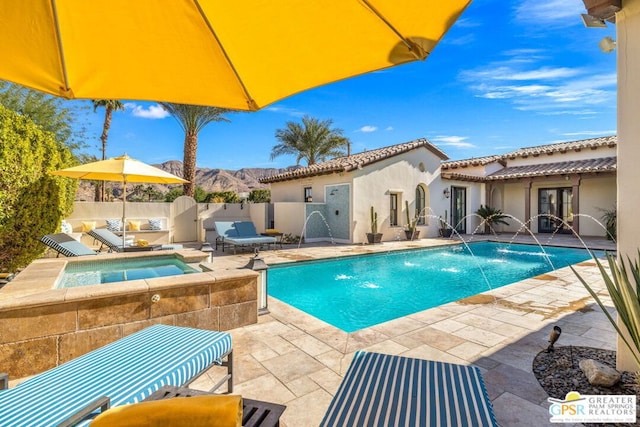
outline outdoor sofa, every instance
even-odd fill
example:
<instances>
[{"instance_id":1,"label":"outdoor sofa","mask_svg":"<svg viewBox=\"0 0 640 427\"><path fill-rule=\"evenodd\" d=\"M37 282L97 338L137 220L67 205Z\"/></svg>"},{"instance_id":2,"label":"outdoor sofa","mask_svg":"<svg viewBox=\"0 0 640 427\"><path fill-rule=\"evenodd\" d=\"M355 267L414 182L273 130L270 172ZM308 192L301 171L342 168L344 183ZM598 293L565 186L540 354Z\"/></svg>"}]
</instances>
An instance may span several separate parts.
<instances>
[{"instance_id":1,"label":"outdoor sofa","mask_svg":"<svg viewBox=\"0 0 640 427\"><path fill-rule=\"evenodd\" d=\"M225 245L232 245L236 254L236 247L248 246L253 247L272 244L274 249L277 242L276 238L272 236L264 236L258 234L254 224L250 221L214 221L214 225L218 235L215 241L215 249L217 250L219 244L221 244L223 253L225 249Z\"/></svg>"},{"instance_id":2,"label":"outdoor sofa","mask_svg":"<svg viewBox=\"0 0 640 427\"><path fill-rule=\"evenodd\" d=\"M486 426L497 427L497 422L479 369L475 367L371 352L359 351L355 355L321 423L321 427L356 426Z\"/></svg>"},{"instance_id":3,"label":"outdoor sofa","mask_svg":"<svg viewBox=\"0 0 640 427\"><path fill-rule=\"evenodd\" d=\"M2 385L6 386L6 376L0 375L0 426L35 426L86 425L89 419L95 417L100 409L140 402L164 386L186 386L215 363L227 366L227 373L210 391L216 390L227 382L227 392L233 392L232 351L232 342L230 333L164 325L154 325L35 376L12 388L2 390Z\"/></svg>"}]
</instances>

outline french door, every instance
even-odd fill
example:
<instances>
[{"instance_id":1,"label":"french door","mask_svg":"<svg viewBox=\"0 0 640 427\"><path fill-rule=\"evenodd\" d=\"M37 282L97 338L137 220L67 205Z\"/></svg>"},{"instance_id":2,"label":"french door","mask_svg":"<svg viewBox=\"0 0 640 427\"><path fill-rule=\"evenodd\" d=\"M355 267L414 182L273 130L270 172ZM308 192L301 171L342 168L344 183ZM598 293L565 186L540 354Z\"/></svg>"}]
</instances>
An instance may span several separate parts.
<instances>
[{"instance_id":1,"label":"french door","mask_svg":"<svg viewBox=\"0 0 640 427\"><path fill-rule=\"evenodd\" d=\"M451 202L452 218L451 225L456 229L458 233L462 234L466 234L466 220L464 220L466 213L466 203L467 199L466 192L466 188L462 187L457 187L453 186L451 189Z\"/></svg>"},{"instance_id":2,"label":"french door","mask_svg":"<svg viewBox=\"0 0 640 427\"><path fill-rule=\"evenodd\" d=\"M552 233L556 232L565 233L570 233L573 216L572 206L573 200L572 187L564 188L551 188L539 189L538 198L538 213L541 214L538 218L538 232L543 233Z\"/></svg>"}]
</instances>

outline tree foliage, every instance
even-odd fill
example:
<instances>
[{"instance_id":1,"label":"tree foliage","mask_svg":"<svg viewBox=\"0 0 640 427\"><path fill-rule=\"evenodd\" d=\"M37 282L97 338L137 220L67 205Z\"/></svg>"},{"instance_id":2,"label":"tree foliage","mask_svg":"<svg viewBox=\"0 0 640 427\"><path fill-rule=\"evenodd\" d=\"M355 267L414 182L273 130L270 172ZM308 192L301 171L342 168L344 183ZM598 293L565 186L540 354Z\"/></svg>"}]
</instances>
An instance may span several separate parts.
<instances>
[{"instance_id":1,"label":"tree foliage","mask_svg":"<svg viewBox=\"0 0 640 427\"><path fill-rule=\"evenodd\" d=\"M230 121L222 115L234 111L222 108L161 102L161 106L172 115L181 126L185 133L183 161L183 178L189 181L183 185L185 195L194 197L195 188L196 158L198 139L198 135L201 130L210 123L216 121Z\"/></svg>"},{"instance_id":2,"label":"tree foliage","mask_svg":"<svg viewBox=\"0 0 640 427\"><path fill-rule=\"evenodd\" d=\"M306 159L308 165L312 165L333 158L343 156L350 143L349 139L343 136L343 130L331 127L332 123L331 119L322 121L308 116L303 116L302 123L290 122L286 122L286 129L278 129L275 134L276 139L281 142L272 148L271 159L272 160L281 155L295 155L297 164Z\"/></svg>"},{"instance_id":3,"label":"tree foliage","mask_svg":"<svg viewBox=\"0 0 640 427\"><path fill-rule=\"evenodd\" d=\"M223 191L219 192L215 192L209 193L207 198L204 202L213 203L238 203L240 200L238 194L232 191Z\"/></svg>"},{"instance_id":4,"label":"tree foliage","mask_svg":"<svg viewBox=\"0 0 640 427\"><path fill-rule=\"evenodd\" d=\"M271 199L271 194L269 189L255 189L251 191L249 195L248 200L253 203L269 203Z\"/></svg>"},{"instance_id":5,"label":"tree foliage","mask_svg":"<svg viewBox=\"0 0 640 427\"><path fill-rule=\"evenodd\" d=\"M0 103L8 109L28 117L45 131L52 132L56 141L65 145L72 150L77 150L85 147L84 127L78 125L78 113L87 107L81 107L78 103L72 104L59 98L55 97L8 82L0 81Z\"/></svg>"},{"instance_id":6,"label":"tree foliage","mask_svg":"<svg viewBox=\"0 0 640 427\"><path fill-rule=\"evenodd\" d=\"M164 201L167 202L172 202L176 200L179 197L183 195L183 188L178 187L174 187L169 190L164 196Z\"/></svg>"},{"instance_id":7,"label":"tree foliage","mask_svg":"<svg viewBox=\"0 0 640 427\"><path fill-rule=\"evenodd\" d=\"M102 160L106 160L106 151L108 136L111 125L113 113L115 111L120 111L125 110L124 104L118 100L110 100L98 99L92 101L95 113L99 107L105 107L105 115L102 133L100 137L101 143ZM105 197L105 182L99 183L100 190L97 194L96 201L104 201Z\"/></svg>"},{"instance_id":8,"label":"tree foliage","mask_svg":"<svg viewBox=\"0 0 640 427\"><path fill-rule=\"evenodd\" d=\"M10 110L0 105L0 195L0 270L13 271L28 264L42 254L45 248L38 240L41 236L55 232L58 228L62 219L71 212L78 181L52 176L48 172L75 164L75 159L67 146L56 140L54 133L45 131L27 116Z\"/></svg>"}]
</instances>

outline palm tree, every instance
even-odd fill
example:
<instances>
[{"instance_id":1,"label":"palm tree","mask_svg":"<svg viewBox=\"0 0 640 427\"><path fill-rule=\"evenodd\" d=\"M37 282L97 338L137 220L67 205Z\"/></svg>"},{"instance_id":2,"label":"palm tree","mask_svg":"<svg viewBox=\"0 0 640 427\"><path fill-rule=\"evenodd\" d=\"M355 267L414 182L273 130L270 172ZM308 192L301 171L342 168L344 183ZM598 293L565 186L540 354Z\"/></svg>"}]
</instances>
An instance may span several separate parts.
<instances>
[{"instance_id":1,"label":"palm tree","mask_svg":"<svg viewBox=\"0 0 640 427\"><path fill-rule=\"evenodd\" d=\"M183 176L188 182L183 184L184 194L194 198L195 188L196 158L198 138L199 132L208 124L215 121L224 121L229 122L229 120L221 115L234 111L222 108L162 102L159 104L174 117L179 123L185 132L183 163Z\"/></svg>"},{"instance_id":2,"label":"palm tree","mask_svg":"<svg viewBox=\"0 0 640 427\"><path fill-rule=\"evenodd\" d=\"M99 107L105 107L105 116L102 134L100 138L102 142L102 160L106 160L106 150L108 135L111 124L113 111L125 110L124 104L117 100L92 100L95 113ZM105 184L103 180L100 184L99 201L104 201L105 195Z\"/></svg>"},{"instance_id":3,"label":"palm tree","mask_svg":"<svg viewBox=\"0 0 640 427\"><path fill-rule=\"evenodd\" d=\"M282 155L297 155L297 165L302 159L306 160L309 166L328 159L345 155L344 149L348 149L350 142L347 138L342 136L343 130L331 127L333 121L329 120L322 121L305 115L302 119L302 124L293 122L286 122L286 129L280 129L276 130L275 138L281 143L273 147L271 154L271 160Z\"/></svg>"}]
</instances>

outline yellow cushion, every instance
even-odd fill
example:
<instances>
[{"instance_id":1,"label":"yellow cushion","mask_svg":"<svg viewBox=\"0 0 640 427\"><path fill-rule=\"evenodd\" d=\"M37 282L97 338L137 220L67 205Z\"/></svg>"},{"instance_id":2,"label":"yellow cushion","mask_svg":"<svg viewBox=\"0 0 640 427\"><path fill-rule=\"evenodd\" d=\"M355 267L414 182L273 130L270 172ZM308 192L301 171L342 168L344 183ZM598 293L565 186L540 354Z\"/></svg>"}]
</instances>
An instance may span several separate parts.
<instances>
[{"instance_id":1,"label":"yellow cushion","mask_svg":"<svg viewBox=\"0 0 640 427\"><path fill-rule=\"evenodd\" d=\"M87 232L92 230L95 229L96 225L96 222L94 221L83 221L81 227L81 231L83 232Z\"/></svg>"},{"instance_id":2,"label":"yellow cushion","mask_svg":"<svg viewBox=\"0 0 640 427\"><path fill-rule=\"evenodd\" d=\"M143 402L111 408L98 416L91 422L90 427L160 427L166 426L215 427L242 427L242 397L237 395L206 395L184 398L182 397L162 400Z\"/></svg>"},{"instance_id":3,"label":"yellow cushion","mask_svg":"<svg viewBox=\"0 0 640 427\"><path fill-rule=\"evenodd\" d=\"M144 247L148 246L148 241L143 239L140 239L136 242L139 247Z\"/></svg>"},{"instance_id":4,"label":"yellow cushion","mask_svg":"<svg viewBox=\"0 0 640 427\"><path fill-rule=\"evenodd\" d=\"M274 234L279 233L281 232L277 229L267 229L266 228L265 233L270 234Z\"/></svg>"},{"instance_id":5,"label":"yellow cushion","mask_svg":"<svg viewBox=\"0 0 640 427\"><path fill-rule=\"evenodd\" d=\"M131 231L139 231L140 229L141 221L128 221L128 230Z\"/></svg>"}]
</instances>

